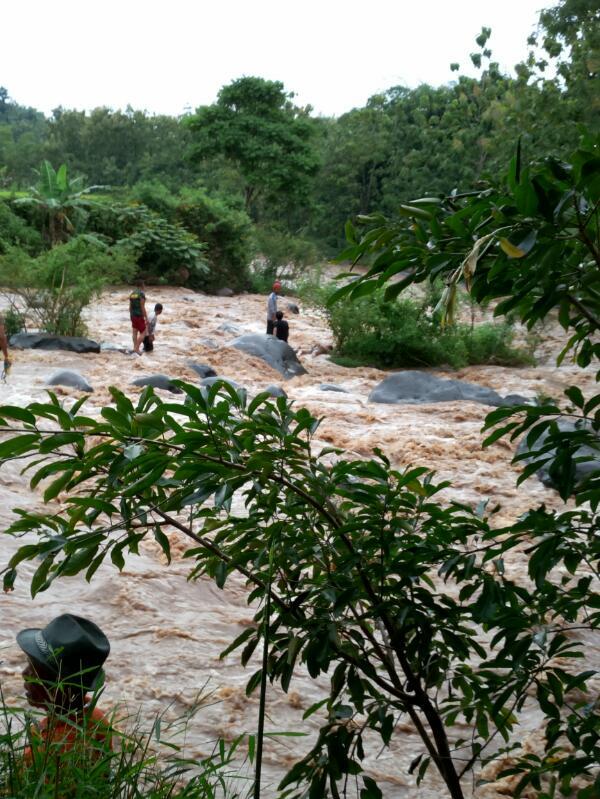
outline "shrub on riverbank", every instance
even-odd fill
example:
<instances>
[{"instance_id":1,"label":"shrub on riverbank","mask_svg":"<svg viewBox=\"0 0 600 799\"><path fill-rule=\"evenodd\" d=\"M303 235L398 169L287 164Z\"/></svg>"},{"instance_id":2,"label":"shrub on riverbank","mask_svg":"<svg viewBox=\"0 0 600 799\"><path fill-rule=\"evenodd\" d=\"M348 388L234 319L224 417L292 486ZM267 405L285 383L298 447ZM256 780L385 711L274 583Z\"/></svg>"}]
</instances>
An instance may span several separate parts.
<instances>
[{"instance_id":1,"label":"shrub on riverbank","mask_svg":"<svg viewBox=\"0 0 600 799\"><path fill-rule=\"evenodd\" d=\"M357 301L336 303L330 310L329 317L334 339L334 360L343 365L366 365L384 368L446 366L457 368L472 364L496 364L502 366L517 366L533 363L530 352L513 346L514 331L509 323L483 323L473 326L459 323L444 327L439 324L430 305L407 298L386 303L380 293Z\"/></svg>"}]
</instances>

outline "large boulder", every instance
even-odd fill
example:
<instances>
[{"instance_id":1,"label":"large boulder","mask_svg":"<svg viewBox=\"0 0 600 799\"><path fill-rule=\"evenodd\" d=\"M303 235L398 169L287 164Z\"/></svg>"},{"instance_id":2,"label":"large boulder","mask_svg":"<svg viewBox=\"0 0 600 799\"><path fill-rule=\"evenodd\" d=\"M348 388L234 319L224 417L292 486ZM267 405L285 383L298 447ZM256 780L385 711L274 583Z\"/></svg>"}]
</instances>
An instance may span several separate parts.
<instances>
[{"instance_id":1,"label":"large boulder","mask_svg":"<svg viewBox=\"0 0 600 799\"><path fill-rule=\"evenodd\" d=\"M78 337L66 336L42 333L17 333L10 338L10 347L25 349L62 350L78 353L99 353L101 348L99 343L83 337Z\"/></svg>"},{"instance_id":2,"label":"large boulder","mask_svg":"<svg viewBox=\"0 0 600 799\"><path fill-rule=\"evenodd\" d=\"M173 384L172 379L163 374L153 374L155 375L143 376L132 381L132 385L141 386L151 386L155 388L168 391L175 394L181 394L183 391Z\"/></svg>"},{"instance_id":3,"label":"large boulder","mask_svg":"<svg viewBox=\"0 0 600 799\"><path fill-rule=\"evenodd\" d=\"M215 296L220 297L226 298L233 297L235 292L231 289L227 287L222 287L224 288L220 288L215 292Z\"/></svg>"},{"instance_id":4,"label":"large boulder","mask_svg":"<svg viewBox=\"0 0 600 799\"><path fill-rule=\"evenodd\" d=\"M595 472L600 471L600 449L584 445L577 448L577 457L590 457L589 461L575 463L575 483L579 484ZM549 435L549 431L545 430L530 448L527 444L527 433L523 436L517 448L517 454L534 453L538 451L545 445ZM544 464L535 472L538 478L546 487L557 488L549 470L549 464ZM556 423L560 432L567 433L574 433L581 429L577 422L559 418ZM530 462L535 459L531 457L518 462L522 464ZM553 448L548 454L554 457L557 451Z\"/></svg>"},{"instance_id":5,"label":"large boulder","mask_svg":"<svg viewBox=\"0 0 600 799\"><path fill-rule=\"evenodd\" d=\"M420 404L456 401L472 401L492 406L513 405L528 402L526 398L514 395L504 398L492 389L456 379L441 378L426 372L408 370L389 375L371 391L368 399L372 402L394 404Z\"/></svg>"},{"instance_id":6,"label":"large boulder","mask_svg":"<svg viewBox=\"0 0 600 799\"><path fill-rule=\"evenodd\" d=\"M75 371L67 370L63 370L55 373L48 379L47 384L51 386L57 386L57 385L70 387L85 392L93 392L93 388L82 375Z\"/></svg>"},{"instance_id":7,"label":"large boulder","mask_svg":"<svg viewBox=\"0 0 600 799\"><path fill-rule=\"evenodd\" d=\"M195 372L202 378L209 377L216 377L217 373L211 366L206 364L202 364L192 361L187 361L187 366Z\"/></svg>"},{"instance_id":8,"label":"large boulder","mask_svg":"<svg viewBox=\"0 0 600 799\"><path fill-rule=\"evenodd\" d=\"M306 374L306 370L299 361L294 350L286 343L271 335L265 334L249 334L234 339L230 345L251 355L261 358L270 366L278 371L287 379L300 375Z\"/></svg>"},{"instance_id":9,"label":"large boulder","mask_svg":"<svg viewBox=\"0 0 600 799\"><path fill-rule=\"evenodd\" d=\"M300 310L297 304L292 302L288 302L286 305L287 309L294 314L299 314Z\"/></svg>"}]
</instances>

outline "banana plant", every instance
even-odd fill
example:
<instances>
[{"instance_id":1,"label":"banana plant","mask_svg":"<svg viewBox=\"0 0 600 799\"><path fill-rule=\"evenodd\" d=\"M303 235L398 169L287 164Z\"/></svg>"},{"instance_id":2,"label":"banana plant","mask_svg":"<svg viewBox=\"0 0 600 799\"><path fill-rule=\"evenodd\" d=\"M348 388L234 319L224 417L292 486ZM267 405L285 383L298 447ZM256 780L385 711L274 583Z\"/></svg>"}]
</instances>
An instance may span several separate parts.
<instances>
[{"instance_id":1,"label":"banana plant","mask_svg":"<svg viewBox=\"0 0 600 799\"><path fill-rule=\"evenodd\" d=\"M37 184L31 187L29 196L15 200L15 204L38 207L41 211L43 219L42 233L51 247L64 242L75 232L85 213L92 203L87 196L94 191L106 187L98 186L86 186L83 175L69 179L67 164L63 163L56 171L48 160L44 160L37 174L38 178Z\"/></svg>"}]
</instances>

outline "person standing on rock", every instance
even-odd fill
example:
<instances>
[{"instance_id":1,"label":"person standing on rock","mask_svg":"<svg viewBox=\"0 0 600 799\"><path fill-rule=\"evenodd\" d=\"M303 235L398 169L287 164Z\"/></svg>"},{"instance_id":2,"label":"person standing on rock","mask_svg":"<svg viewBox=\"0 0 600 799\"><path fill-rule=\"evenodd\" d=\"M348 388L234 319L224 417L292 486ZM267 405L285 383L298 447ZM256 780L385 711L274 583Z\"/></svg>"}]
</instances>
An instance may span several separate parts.
<instances>
[{"instance_id":1,"label":"person standing on rock","mask_svg":"<svg viewBox=\"0 0 600 799\"><path fill-rule=\"evenodd\" d=\"M267 305L267 334L274 335L274 329L277 318L277 298L281 288L281 283L277 280L273 285L273 289L268 298Z\"/></svg>"},{"instance_id":2,"label":"person standing on rock","mask_svg":"<svg viewBox=\"0 0 600 799\"><path fill-rule=\"evenodd\" d=\"M146 333L148 321L145 303L144 283L141 280L136 286L129 296L129 305L132 330L133 349L136 354L141 355L140 349Z\"/></svg>"},{"instance_id":3,"label":"person standing on rock","mask_svg":"<svg viewBox=\"0 0 600 799\"><path fill-rule=\"evenodd\" d=\"M282 311L276 311L276 321L274 330L277 338L287 343L289 336L289 326L288 322L283 319L284 315Z\"/></svg>"}]
</instances>

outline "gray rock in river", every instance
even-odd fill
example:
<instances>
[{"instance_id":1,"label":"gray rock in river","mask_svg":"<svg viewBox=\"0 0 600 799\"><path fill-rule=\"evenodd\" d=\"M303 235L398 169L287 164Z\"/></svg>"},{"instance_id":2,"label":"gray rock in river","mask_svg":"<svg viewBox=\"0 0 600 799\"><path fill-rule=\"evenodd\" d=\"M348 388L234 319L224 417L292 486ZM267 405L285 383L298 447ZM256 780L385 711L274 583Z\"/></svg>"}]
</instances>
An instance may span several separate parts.
<instances>
[{"instance_id":1,"label":"gray rock in river","mask_svg":"<svg viewBox=\"0 0 600 799\"><path fill-rule=\"evenodd\" d=\"M227 333L238 336L242 333L242 329L239 326L232 323L226 323L228 322L222 324L217 328L218 332L222 332Z\"/></svg>"},{"instance_id":2,"label":"gray rock in river","mask_svg":"<svg viewBox=\"0 0 600 799\"><path fill-rule=\"evenodd\" d=\"M234 295L234 291L227 287L224 287L219 289L215 292L215 296L222 297L233 297Z\"/></svg>"},{"instance_id":3,"label":"gray rock in river","mask_svg":"<svg viewBox=\"0 0 600 799\"><path fill-rule=\"evenodd\" d=\"M321 391L327 391L343 393L348 393L348 391L342 387L335 384L323 383L318 386Z\"/></svg>"},{"instance_id":4,"label":"gray rock in river","mask_svg":"<svg viewBox=\"0 0 600 799\"><path fill-rule=\"evenodd\" d=\"M163 374L153 374L155 375L143 376L132 381L132 385L141 386L150 386L176 394L181 394L183 391L173 384L172 379Z\"/></svg>"},{"instance_id":5,"label":"gray rock in river","mask_svg":"<svg viewBox=\"0 0 600 799\"><path fill-rule=\"evenodd\" d=\"M10 338L10 347L25 349L62 350L74 352L82 354L87 353L100 353L100 344L84 337L75 337L41 333L17 333Z\"/></svg>"},{"instance_id":6,"label":"gray rock in river","mask_svg":"<svg viewBox=\"0 0 600 799\"><path fill-rule=\"evenodd\" d=\"M269 392L270 396L274 398L282 397L287 399L288 395L282 387L275 385L269 385L264 389L260 390Z\"/></svg>"},{"instance_id":7,"label":"gray rock in river","mask_svg":"<svg viewBox=\"0 0 600 799\"><path fill-rule=\"evenodd\" d=\"M299 361L294 350L286 343L271 335L263 334L248 334L231 341L229 345L262 359L269 365L277 370L287 379L307 373L305 369Z\"/></svg>"},{"instance_id":8,"label":"gray rock in river","mask_svg":"<svg viewBox=\"0 0 600 799\"><path fill-rule=\"evenodd\" d=\"M209 377L216 377L217 373L210 365L206 364L202 364L192 361L187 361L187 366L195 372L202 378Z\"/></svg>"},{"instance_id":9,"label":"gray rock in river","mask_svg":"<svg viewBox=\"0 0 600 799\"><path fill-rule=\"evenodd\" d=\"M81 391L90 393L94 391L93 387L89 384L85 378L76 371L67 370L63 370L55 373L48 379L47 384L51 386L65 386L77 389Z\"/></svg>"},{"instance_id":10,"label":"gray rock in river","mask_svg":"<svg viewBox=\"0 0 600 799\"><path fill-rule=\"evenodd\" d=\"M296 303L288 302L286 306L288 310L294 314L298 314L300 313L300 309Z\"/></svg>"},{"instance_id":11,"label":"gray rock in river","mask_svg":"<svg viewBox=\"0 0 600 799\"><path fill-rule=\"evenodd\" d=\"M527 402L526 398L511 394L509 398L504 398L492 389L456 379L440 378L430 373L408 370L391 374L373 389L369 396L369 401L378 403L401 404L420 404L461 400L478 402L487 405L494 406L513 405Z\"/></svg>"},{"instance_id":12,"label":"gray rock in river","mask_svg":"<svg viewBox=\"0 0 600 799\"><path fill-rule=\"evenodd\" d=\"M208 348L213 349L219 349L220 345L214 339L210 338L201 338L197 340L197 343Z\"/></svg>"},{"instance_id":13,"label":"gray rock in river","mask_svg":"<svg viewBox=\"0 0 600 799\"><path fill-rule=\"evenodd\" d=\"M216 383L214 382L221 381L228 384L237 390L238 389L243 389L243 387L234 380L220 376L208 376L201 380L200 383L201 386L206 386L210 387Z\"/></svg>"},{"instance_id":14,"label":"gray rock in river","mask_svg":"<svg viewBox=\"0 0 600 799\"><path fill-rule=\"evenodd\" d=\"M600 450L583 444L577 450L577 457L589 457L591 460L574 464L575 472L575 483L579 484L595 472L600 471ZM530 448L527 444L527 432L522 438L517 448L517 455L539 451L546 443L549 433L545 430ZM535 472L539 480L546 486L552 488L557 488L549 470L549 464L545 464ZM566 419L559 418L557 422L558 429L564 433L573 433L583 429L578 424ZM518 463L522 465L531 462L535 458L526 458ZM555 456L557 449L553 449L548 454ZM600 448L600 437L598 443Z\"/></svg>"},{"instance_id":15,"label":"gray rock in river","mask_svg":"<svg viewBox=\"0 0 600 799\"><path fill-rule=\"evenodd\" d=\"M102 342L100 345L100 350L103 352L117 352L128 355L132 355L134 351L130 348L121 345L115 344L108 342Z\"/></svg>"}]
</instances>

